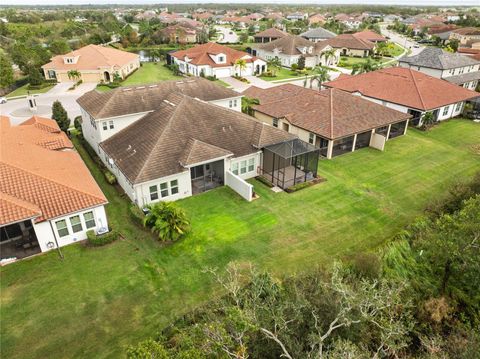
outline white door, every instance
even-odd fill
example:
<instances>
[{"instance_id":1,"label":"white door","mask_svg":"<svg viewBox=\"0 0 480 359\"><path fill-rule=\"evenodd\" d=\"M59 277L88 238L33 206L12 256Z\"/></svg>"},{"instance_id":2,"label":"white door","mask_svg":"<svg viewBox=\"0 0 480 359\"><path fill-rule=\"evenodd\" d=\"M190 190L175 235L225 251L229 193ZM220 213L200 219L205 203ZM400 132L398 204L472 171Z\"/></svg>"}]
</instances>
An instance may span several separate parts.
<instances>
[{"instance_id":1,"label":"white door","mask_svg":"<svg viewBox=\"0 0 480 359\"><path fill-rule=\"evenodd\" d=\"M231 76L231 72L230 68L218 68L214 70L217 78L222 78L229 77Z\"/></svg>"}]
</instances>

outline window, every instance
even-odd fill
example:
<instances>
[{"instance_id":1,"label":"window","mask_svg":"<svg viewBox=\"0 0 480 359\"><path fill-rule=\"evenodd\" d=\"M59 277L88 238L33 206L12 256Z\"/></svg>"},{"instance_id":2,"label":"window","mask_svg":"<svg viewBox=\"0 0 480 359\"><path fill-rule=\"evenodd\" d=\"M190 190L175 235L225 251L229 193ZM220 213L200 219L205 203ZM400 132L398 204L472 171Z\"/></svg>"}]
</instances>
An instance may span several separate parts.
<instances>
[{"instance_id":1,"label":"window","mask_svg":"<svg viewBox=\"0 0 480 359\"><path fill-rule=\"evenodd\" d=\"M237 107L237 101L235 98L234 103L234 107Z\"/></svg>"},{"instance_id":2,"label":"window","mask_svg":"<svg viewBox=\"0 0 480 359\"><path fill-rule=\"evenodd\" d=\"M462 106L462 102L460 102L456 104L455 109L454 111L457 112L461 109Z\"/></svg>"},{"instance_id":3,"label":"window","mask_svg":"<svg viewBox=\"0 0 480 359\"><path fill-rule=\"evenodd\" d=\"M272 123L273 127L277 127L278 129L278 120L279 119L275 118L272 120Z\"/></svg>"},{"instance_id":4,"label":"window","mask_svg":"<svg viewBox=\"0 0 480 359\"><path fill-rule=\"evenodd\" d=\"M150 198L153 202L153 200L157 200L159 198L158 195L158 189L156 185L154 185L149 187L150 193Z\"/></svg>"},{"instance_id":5,"label":"window","mask_svg":"<svg viewBox=\"0 0 480 359\"><path fill-rule=\"evenodd\" d=\"M81 222L80 217L79 215L75 215L77 216L70 217L70 221L73 233L79 232L83 230Z\"/></svg>"},{"instance_id":6,"label":"window","mask_svg":"<svg viewBox=\"0 0 480 359\"><path fill-rule=\"evenodd\" d=\"M232 108L233 106L233 101L231 100L229 100L229 108Z\"/></svg>"},{"instance_id":7,"label":"window","mask_svg":"<svg viewBox=\"0 0 480 359\"><path fill-rule=\"evenodd\" d=\"M62 220L55 222L57 230L58 233L60 237L63 237L69 235L69 232L67 226L66 220Z\"/></svg>"},{"instance_id":8,"label":"window","mask_svg":"<svg viewBox=\"0 0 480 359\"><path fill-rule=\"evenodd\" d=\"M255 167L255 158L252 158L248 160L248 172L250 172L254 171Z\"/></svg>"},{"instance_id":9,"label":"window","mask_svg":"<svg viewBox=\"0 0 480 359\"><path fill-rule=\"evenodd\" d=\"M223 56L219 56L218 59L219 62L224 62L224 57Z\"/></svg>"},{"instance_id":10,"label":"window","mask_svg":"<svg viewBox=\"0 0 480 359\"><path fill-rule=\"evenodd\" d=\"M231 166L231 170L233 174L237 175L239 174L238 169L238 163L233 163Z\"/></svg>"},{"instance_id":11,"label":"window","mask_svg":"<svg viewBox=\"0 0 480 359\"><path fill-rule=\"evenodd\" d=\"M311 144L314 144L315 142L315 134L313 133L309 133L309 138L308 142Z\"/></svg>"},{"instance_id":12,"label":"window","mask_svg":"<svg viewBox=\"0 0 480 359\"><path fill-rule=\"evenodd\" d=\"M245 174L247 171L247 161L245 160L240 162L240 174Z\"/></svg>"},{"instance_id":13,"label":"window","mask_svg":"<svg viewBox=\"0 0 480 359\"><path fill-rule=\"evenodd\" d=\"M161 197L164 198L162 197L167 197L169 194L168 188L168 184L166 181L165 183L161 183L160 185L160 189Z\"/></svg>"},{"instance_id":14,"label":"window","mask_svg":"<svg viewBox=\"0 0 480 359\"><path fill-rule=\"evenodd\" d=\"M102 125L103 130L107 130L108 129L107 124L107 123L108 122L104 121L103 120Z\"/></svg>"},{"instance_id":15,"label":"window","mask_svg":"<svg viewBox=\"0 0 480 359\"><path fill-rule=\"evenodd\" d=\"M448 114L449 110L449 107L451 106L446 106L443 111L443 116L446 116Z\"/></svg>"},{"instance_id":16,"label":"window","mask_svg":"<svg viewBox=\"0 0 480 359\"><path fill-rule=\"evenodd\" d=\"M96 225L93 213L92 211L88 212L87 212L83 214L86 227L88 229L96 226Z\"/></svg>"},{"instance_id":17,"label":"window","mask_svg":"<svg viewBox=\"0 0 480 359\"><path fill-rule=\"evenodd\" d=\"M170 190L172 195L177 194L179 192L178 185L178 180L174 180L170 182Z\"/></svg>"},{"instance_id":18,"label":"window","mask_svg":"<svg viewBox=\"0 0 480 359\"><path fill-rule=\"evenodd\" d=\"M109 127L110 129L114 129L114 122L115 121L111 120L109 122Z\"/></svg>"}]
</instances>

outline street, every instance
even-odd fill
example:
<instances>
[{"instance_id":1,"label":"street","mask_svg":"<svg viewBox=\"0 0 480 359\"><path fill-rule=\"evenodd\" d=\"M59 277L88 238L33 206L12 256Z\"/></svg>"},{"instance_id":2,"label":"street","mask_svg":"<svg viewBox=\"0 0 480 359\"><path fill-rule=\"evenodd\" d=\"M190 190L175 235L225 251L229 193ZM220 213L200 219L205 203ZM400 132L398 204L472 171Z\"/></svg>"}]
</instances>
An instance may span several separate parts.
<instances>
[{"instance_id":1,"label":"street","mask_svg":"<svg viewBox=\"0 0 480 359\"><path fill-rule=\"evenodd\" d=\"M220 26L216 25L218 26L215 26L215 29L221 33L220 37L222 37L216 42L221 43L235 43L239 42L239 37L231 28Z\"/></svg>"},{"instance_id":2,"label":"street","mask_svg":"<svg viewBox=\"0 0 480 359\"><path fill-rule=\"evenodd\" d=\"M389 37L391 42L392 41L405 48L411 50L411 53L407 56L411 56L416 55L422 51L424 47L424 46L421 45L410 39L409 39L405 36L392 31L388 30L386 24L382 24L381 27L381 31L383 35Z\"/></svg>"}]
</instances>

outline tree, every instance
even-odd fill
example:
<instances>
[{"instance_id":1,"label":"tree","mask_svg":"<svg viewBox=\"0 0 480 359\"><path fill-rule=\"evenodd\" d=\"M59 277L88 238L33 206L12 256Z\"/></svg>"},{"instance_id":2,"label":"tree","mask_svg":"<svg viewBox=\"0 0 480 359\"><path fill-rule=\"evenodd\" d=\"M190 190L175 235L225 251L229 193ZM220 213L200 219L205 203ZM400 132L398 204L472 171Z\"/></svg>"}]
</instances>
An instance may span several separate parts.
<instances>
[{"instance_id":1,"label":"tree","mask_svg":"<svg viewBox=\"0 0 480 359\"><path fill-rule=\"evenodd\" d=\"M14 73L12 68L12 64L8 58L4 55L0 53L0 87L2 88L6 88L10 86L14 83Z\"/></svg>"},{"instance_id":2,"label":"tree","mask_svg":"<svg viewBox=\"0 0 480 359\"><path fill-rule=\"evenodd\" d=\"M37 86L42 84L44 80L44 79L40 71L42 71L41 70L33 65L29 65L27 69L28 81L30 85L32 85Z\"/></svg>"},{"instance_id":3,"label":"tree","mask_svg":"<svg viewBox=\"0 0 480 359\"><path fill-rule=\"evenodd\" d=\"M459 45L459 41L456 39L450 39L448 43L447 49L445 50L452 52L457 52Z\"/></svg>"},{"instance_id":4,"label":"tree","mask_svg":"<svg viewBox=\"0 0 480 359\"><path fill-rule=\"evenodd\" d=\"M77 70L71 69L73 70L69 70L67 73L68 78L72 80L77 81L81 78L81 73Z\"/></svg>"},{"instance_id":5,"label":"tree","mask_svg":"<svg viewBox=\"0 0 480 359\"><path fill-rule=\"evenodd\" d=\"M61 39L57 39L53 41L52 41L49 46L49 50L54 54L56 55L65 54L72 50L71 49L67 42L65 40Z\"/></svg>"},{"instance_id":6,"label":"tree","mask_svg":"<svg viewBox=\"0 0 480 359\"><path fill-rule=\"evenodd\" d=\"M435 118L433 113L429 111L424 114L422 118L422 125L424 129L427 129L431 127L435 122Z\"/></svg>"},{"instance_id":7,"label":"tree","mask_svg":"<svg viewBox=\"0 0 480 359\"><path fill-rule=\"evenodd\" d=\"M242 32L239 37L239 41L242 43L247 43L249 39L249 37L248 33L244 32Z\"/></svg>"},{"instance_id":8,"label":"tree","mask_svg":"<svg viewBox=\"0 0 480 359\"><path fill-rule=\"evenodd\" d=\"M377 70L379 67L371 58L367 58L367 60L363 62L353 65L352 70L352 75L365 73Z\"/></svg>"},{"instance_id":9,"label":"tree","mask_svg":"<svg viewBox=\"0 0 480 359\"><path fill-rule=\"evenodd\" d=\"M119 72L117 70L113 75L113 82L118 83L122 80L122 78Z\"/></svg>"},{"instance_id":10,"label":"tree","mask_svg":"<svg viewBox=\"0 0 480 359\"><path fill-rule=\"evenodd\" d=\"M305 68L305 58L304 56L300 56L300 58L299 58L297 63L298 65L298 69L300 70L304 70Z\"/></svg>"},{"instance_id":11,"label":"tree","mask_svg":"<svg viewBox=\"0 0 480 359\"><path fill-rule=\"evenodd\" d=\"M329 60L332 59L333 59L335 63L336 54L336 50L332 48L333 49L328 50L323 52L323 56L325 60L325 65L329 66L330 64Z\"/></svg>"},{"instance_id":12,"label":"tree","mask_svg":"<svg viewBox=\"0 0 480 359\"><path fill-rule=\"evenodd\" d=\"M239 74L241 78L242 76L242 70L245 70L246 66L246 60L244 59L237 59L235 63L235 68L238 68L239 70Z\"/></svg>"},{"instance_id":13,"label":"tree","mask_svg":"<svg viewBox=\"0 0 480 359\"><path fill-rule=\"evenodd\" d=\"M149 213L145 216L144 223L145 226L151 228L152 232L157 232L159 239L166 241L174 241L186 235L189 229L190 224L186 214L175 202L159 202L155 204L147 206Z\"/></svg>"},{"instance_id":14,"label":"tree","mask_svg":"<svg viewBox=\"0 0 480 359\"><path fill-rule=\"evenodd\" d=\"M70 125L70 120L66 111L60 101L57 100L53 102L52 109L52 119L54 119L55 120L62 131L67 132Z\"/></svg>"},{"instance_id":15,"label":"tree","mask_svg":"<svg viewBox=\"0 0 480 359\"><path fill-rule=\"evenodd\" d=\"M243 97L242 98L241 106L242 108L242 112L247 114L251 116L253 116L253 106L259 104L259 100L254 98L250 98L245 96Z\"/></svg>"},{"instance_id":16,"label":"tree","mask_svg":"<svg viewBox=\"0 0 480 359\"><path fill-rule=\"evenodd\" d=\"M384 42L381 42L376 44L375 51L378 56L385 56L389 53L389 49L388 44Z\"/></svg>"},{"instance_id":17,"label":"tree","mask_svg":"<svg viewBox=\"0 0 480 359\"><path fill-rule=\"evenodd\" d=\"M319 66L315 70L314 74L310 78L310 88L312 88L314 82L317 82L318 90L321 90L321 87L323 83L329 81L330 77L327 69L323 67Z\"/></svg>"},{"instance_id":18,"label":"tree","mask_svg":"<svg viewBox=\"0 0 480 359\"><path fill-rule=\"evenodd\" d=\"M268 60L267 63L268 66L272 72L272 73L275 77L277 72L281 67L281 61L276 55L275 57Z\"/></svg>"}]
</instances>

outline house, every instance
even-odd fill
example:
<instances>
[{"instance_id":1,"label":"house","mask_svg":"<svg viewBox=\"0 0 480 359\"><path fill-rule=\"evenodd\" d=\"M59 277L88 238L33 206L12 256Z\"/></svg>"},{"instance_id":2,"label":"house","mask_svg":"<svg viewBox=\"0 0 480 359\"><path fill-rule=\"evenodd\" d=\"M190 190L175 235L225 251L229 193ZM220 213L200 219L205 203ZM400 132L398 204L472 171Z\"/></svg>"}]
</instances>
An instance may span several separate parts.
<instances>
[{"instance_id":1,"label":"house","mask_svg":"<svg viewBox=\"0 0 480 359\"><path fill-rule=\"evenodd\" d=\"M14 258L18 259L57 248L86 239L86 230L93 230L97 232L109 231L104 206L108 202L71 142L54 120L35 116L17 126L12 126L8 117L0 116L0 207L0 259Z\"/></svg>"},{"instance_id":2,"label":"house","mask_svg":"<svg viewBox=\"0 0 480 359\"><path fill-rule=\"evenodd\" d=\"M288 35L288 33L283 31L276 28L269 28L254 35L254 41L257 43L265 43L273 41L286 36Z\"/></svg>"},{"instance_id":3,"label":"house","mask_svg":"<svg viewBox=\"0 0 480 359\"><path fill-rule=\"evenodd\" d=\"M267 65L265 61L242 51L235 50L227 46L222 45L212 42L200 45L184 50L180 50L169 54L172 62L178 64L179 68L182 73L189 74L196 76L200 76L202 72L206 76L215 76L219 78L229 77L234 75L247 76L251 76L256 74L260 74L266 71ZM239 60L245 60L246 65L244 69L240 69L235 63Z\"/></svg>"},{"instance_id":4,"label":"house","mask_svg":"<svg viewBox=\"0 0 480 359\"><path fill-rule=\"evenodd\" d=\"M453 24L452 24L447 25L433 26L427 29L427 37L431 39L431 38L435 36L441 39L444 44L447 40L449 40L451 32L455 29L459 27L458 26Z\"/></svg>"},{"instance_id":5,"label":"house","mask_svg":"<svg viewBox=\"0 0 480 359\"><path fill-rule=\"evenodd\" d=\"M327 40L335 37L338 36L334 33L321 27L317 27L319 28L314 28L300 34L300 36L308 40L316 43L317 42Z\"/></svg>"},{"instance_id":6,"label":"house","mask_svg":"<svg viewBox=\"0 0 480 359\"><path fill-rule=\"evenodd\" d=\"M111 82L116 74L123 79L140 67L140 61L139 56L140 55L107 47L91 44L63 55L58 55L53 57L50 62L42 66L45 78L49 80L55 79L59 82L81 80L84 82ZM72 70L77 70L81 75L79 79L73 79L69 78L68 73Z\"/></svg>"},{"instance_id":7,"label":"house","mask_svg":"<svg viewBox=\"0 0 480 359\"><path fill-rule=\"evenodd\" d=\"M314 43L300 36L293 35L289 35L268 43L260 44L256 44L252 46L253 53L263 59L268 60L275 58L279 58L283 67L291 67L292 64L297 64L301 57L305 57L305 67L314 67L318 65L332 65L337 63L339 58L338 52L333 56L328 57L328 51L332 50L332 47L327 44L326 41Z\"/></svg>"},{"instance_id":8,"label":"house","mask_svg":"<svg viewBox=\"0 0 480 359\"><path fill-rule=\"evenodd\" d=\"M168 26L160 31L160 34L164 42L167 42L173 44L178 44L197 43L197 29L177 24Z\"/></svg>"},{"instance_id":9,"label":"house","mask_svg":"<svg viewBox=\"0 0 480 359\"><path fill-rule=\"evenodd\" d=\"M362 30L364 31L357 32L353 34L353 37L360 40L369 41L373 43L387 42L387 39L381 35L373 31L369 30Z\"/></svg>"},{"instance_id":10,"label":"house","mask_svg":"<svg viewBox=\"0 0 480 359\"><path fill-rule=\"evenodd\" d=\"M410 115L375 103L341 90L333 89L319 91L305 88L291 84L287 84L266 89L262 89L253 86L242 92L246 97L259 99L259 105L254 105L254 115L258 120L296 135L301 139L318 148L321 156L329 159L335 156L369 146L382 150L387 140L404 135L407 130Z\"/></svg>"},{"instance_id":11,"label":"house","mask_svg":"<svg viewBox=\"0 0 480 359\"><path fill-rule=\"evenodd\" d=\"M302 155L311 154L311 162L317 165L318 157L317 149L285 132L261 123L242 113L212 104L180 93L172 92L166 98L159 102L157 108L100 144L100 157L117 177L121 186L132 201L141 207L160 201L172 201L198 194L226 184L248 201L252 200L253 190L252 185L245 180L270 171L270 167L264 171L264 154L268 153L268 162L273 155L282 156L276 153L277 147L294 145L303 149ZM317 170L306 166L297 169L304 175L292 178L290 182L280 181L281 185L288 186L314 178ZM286 154L282 157L284 166L278 169L279 161L274 170L276 177L286 166L289 173L295 171L292 165L284 159Z\"/></svg>"},{"instance_id":12,"label":"house","mask_svg":"<svg viewBox=\"0 0 480 359\"><path fill-rule=\"evenodd\" d=\"M291 21L304 20L308 19L308 13L298 12L293 12L295 13L288 14L286 17L286 19Z\"/></svg>"},{"instance_id":13,"label":"house","mask_svg":"<svg viewBox=\"0 0 480 359\"><path fill-rule=\"evenodd\" d=\"M450 37L450 39L454 39L458 40L461 45L466 45L473 42L480 41L480 28L470 27L466 27L464 28L455 29L451 32Z\"/></svg>"},{"instance_id":14,"label":"house","mask_svg":"<svg viewBox=\"0 0 480 359\"><path fill-rule=\"evenodd\" d=\"M349 30L352 30L358 28L361 24L363 20L362 16L353 15L349 15L341 13L334 16L334 20L344 24Z\"/></svg>"},{"instance_id":15,"label":"house","mask_svg":"<svg viewBox=\"0 0 480 359\"><path fill-rule=\"evenodd\" d=\"M373 53L375 48L375 44L373 42L355 37L353 34L342 34L321 43L331 46L331 47L340 51L341 55L346 56L367 57Z\"/></svg>"},{"instance_id":16,"label":"house","mask_svg":"<svg viewBox=\"0 0 480 359\"><path fill-rule=\"evenodd\" d=\"M421 125L423 115L427 112L433 112L435 121L439 121L451 118L461 114L466 101L476 98L479 94L448 82L408 68L398 67L390 67L329 82L323 84L324 87L341 89L402 112L412 114L414 118L409 122L414 125Z\"/></svg>"},{"instance_id":17,"label":"house","mask_svg":"<svg viewBox=\"0 0 480 359\"><path fill-rule=\"evenodd\" d=\"M406 56L399 59L399 66L416 70L437 78L442 79L465 88L474 90L477 86L480 76L480 61L466 57L458 53L451 53L435 47L426 47L419 54L412 56Z\"/></svg>"},{"instance_id":18,"label":"house","mask_svg":"<svg viewBox=\"0 0 480 359\"><path fill-rule=\"evenodd\" d=\"M181 80L162 81L161 83L147 86L129 87L118 88L107 92L99 92L95 90L86 93L76 100L80 107L82 118L82 130L84 138L98 154L99 150L99 144L149 113L155 110L170 93L180 93L240 112L241 108L241 95L233 90L215 84L211 81L200 77Z\"/></svg>"},{"instance_id":19,"label":"house","mask_svg":"<svg viewBox=\"0 0 480 359\"><path fill-rule=\"evenodd\" d=\"M309 25L319 24L322 25L326 22L326 17L321 14L314 14L308 18L308 21Z\"/></svg>"}]
</instances>

